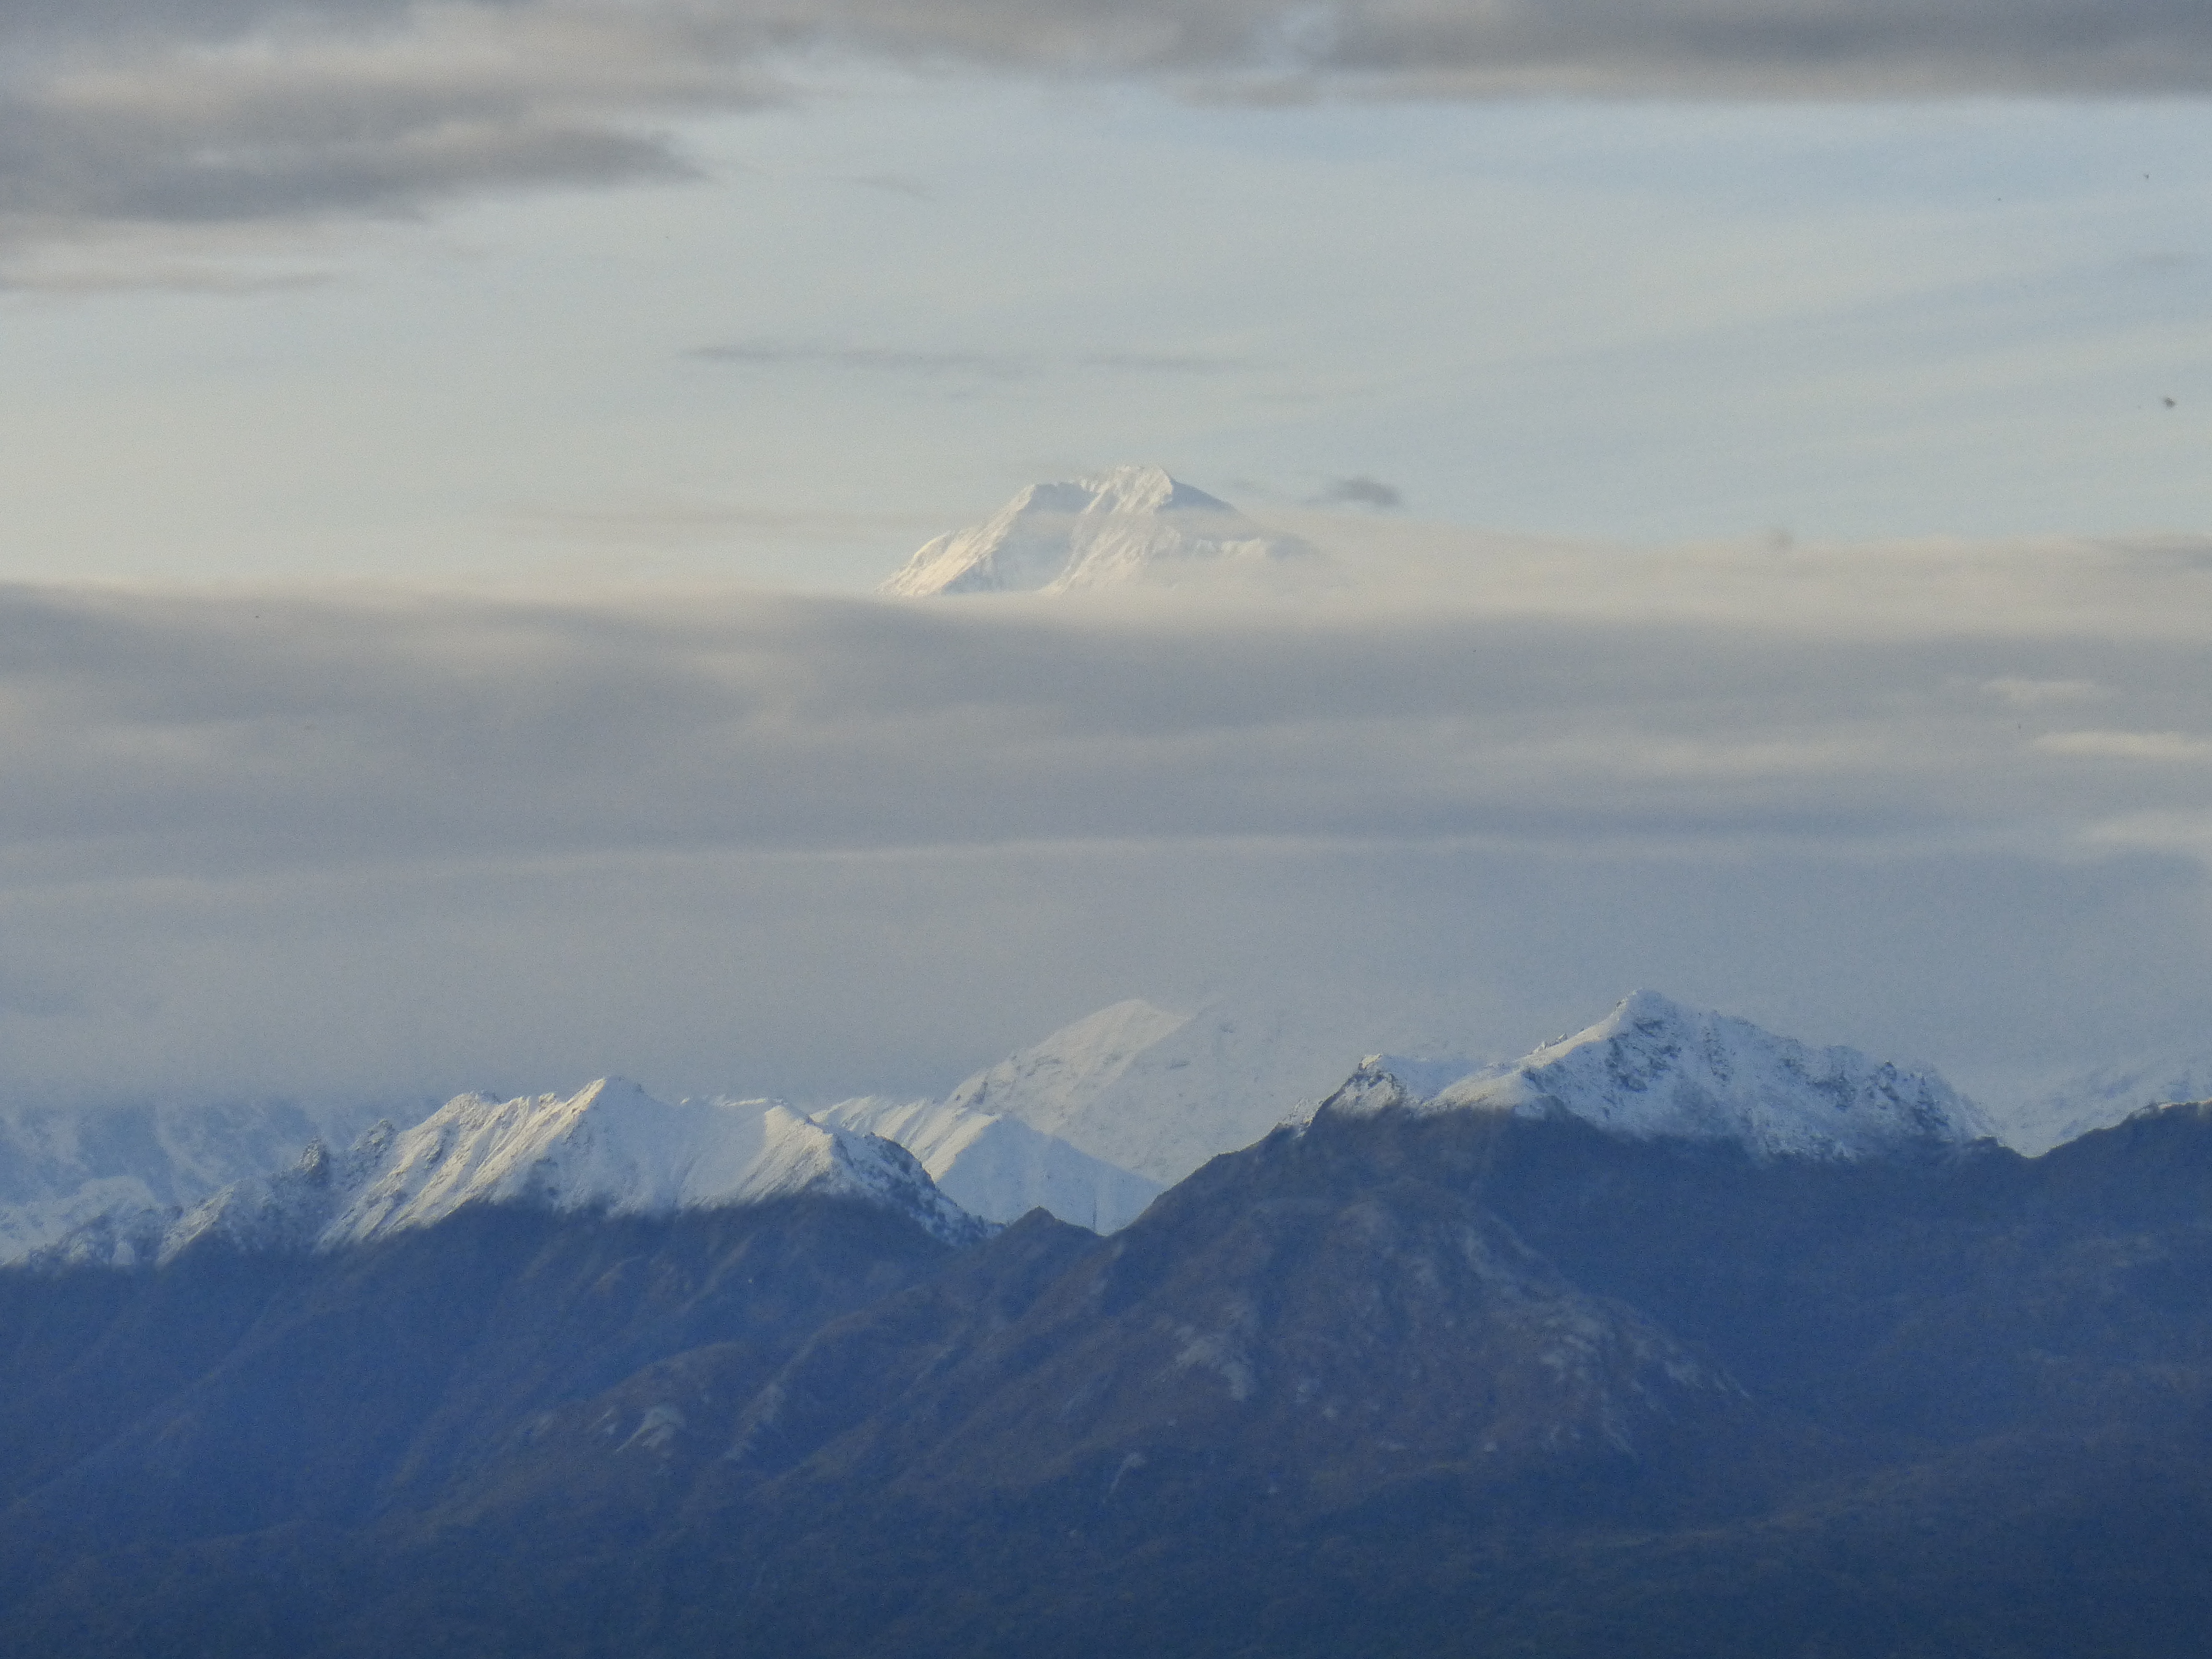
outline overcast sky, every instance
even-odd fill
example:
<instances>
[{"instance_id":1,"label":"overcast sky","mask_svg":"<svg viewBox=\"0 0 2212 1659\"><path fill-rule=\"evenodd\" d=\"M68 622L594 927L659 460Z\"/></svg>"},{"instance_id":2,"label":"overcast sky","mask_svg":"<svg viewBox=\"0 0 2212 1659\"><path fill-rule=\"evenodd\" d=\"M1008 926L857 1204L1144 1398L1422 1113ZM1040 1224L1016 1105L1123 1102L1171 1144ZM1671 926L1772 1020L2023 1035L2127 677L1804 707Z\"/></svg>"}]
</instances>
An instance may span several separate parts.
<instances>
[{"instance_id":1,"label":"overcast sky","mask_svg":"<svg viewBox=\"0 0 2212 1659\"><path fill-rule=\"evenodd\" d=\"M1247 994L1418 1010L1443 1042L1517 1050L1648 984L1813 1036L1933 1060L1978 1086L2190 1037L2206 1013L2212 548L2212 13L2183 3L1742 0L1356 5L533 0L483 4L185 3L10 6L0 23L0 1019L8 1089L27 1098L549 1088L620 1070L667 1092L935 1086L1110 1000ZM1237 606L884 605L866 592L926 537L982 516L1024 483L1149 460L1334 552L1345 587Z\"/></svg>"},{"instance_id":2,"label":"overcast sky","mask_svg":"<svg viewBox=\"0 0 2212 1659\"><path fill-rule=\"evenodd\" d=\"M40 1097L180 1089L308 1094L546 1086L614 1069L671 1092L927 1087L1121 995L1187 1007L1212 994L1403 1014L1433 1042L1510 1053L1584 1022L1640 983L1805 1035L1941 1063L1970 1083L2093 1059L2195 1030L2208 972L2203 859L2212 841L2212 687L2203 671L2212 542L1626 552L1425 532L1358 539L1359 584L1287 595L903 602L714 589L535 600L392 592L13 590L0 606L6 775L0 1018L18 1087Z\"/></svg>"}]
</instances>

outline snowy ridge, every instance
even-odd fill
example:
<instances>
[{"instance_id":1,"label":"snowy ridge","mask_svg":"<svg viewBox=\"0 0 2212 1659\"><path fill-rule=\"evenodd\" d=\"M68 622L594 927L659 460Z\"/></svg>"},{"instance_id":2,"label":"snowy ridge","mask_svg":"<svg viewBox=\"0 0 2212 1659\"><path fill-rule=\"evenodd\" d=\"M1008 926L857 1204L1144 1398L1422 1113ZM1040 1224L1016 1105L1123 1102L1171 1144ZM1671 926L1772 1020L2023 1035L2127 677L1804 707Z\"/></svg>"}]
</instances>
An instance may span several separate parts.
<instances>
[{"instance_id":1,"label":"snowy ridge","mask_svg":"<svg viewBox=\"0 0 2212 1659\"><path fill-rule=\"evenodd\" d=\"M1175 578L1203 568L1260 568L1311 552L1301 542L1270 536L1226 503L1150 466L1122 466L1102 475L1027 487L987 521L927 542L879 590L889 595L915 597L994 592L1063 592Z\"/></svg>"},{"instance_id":2,"label":"snowy ridge","mask_svg":"<svg viewBox=\"0 0 2212 1659\"><path fill-rule=\"evenodd\" d=\"M975 1242L992 1231L938 1189L920 1162L903 1147L890 1139L821 1122L777 1103L764 1112L763 1152L727 1194L692 1200L698 1206L759 1202L805 1193L861 1199L908 1215L940 1239L955 1244Z\"/></svg>"},{"instance_id":3,"label":"snowy ridge","mask_svg":"<svg viewBox=\"0 0 2212 1659\"><path fill-rule=\"evenodd\" d=\"M1368 1115L1419 1105L1420 1097L1391 1071L1384 1056L1377 1054L1365 1057L1337 1091L1319 1104L1316 1115L1326 1113L1352 1116Z\"/></svg>"},{"instance_id":4,"label":"snowy ridge","mask_svg":"<svg viewBox=\"0 0 2212 1659\"><path fill-rule=\"evenodd\" d=\"M188 1106L173 1103L71 1109L21 1106L0 1111L0 1265L54 1252L67 1238L80 1260L129 1262L149 1259L179 1215L232 1182L281 1170L296 1158L302 1145L319 1134L351 1139L375 1114L344 1107L314 1113L285 1103L233 1103Z\"/></svg>"},{"instance_id":5,"label":"snowy ridge","mask_svg":"<svg viewBox=\"0 0 2212 1659\"><path fill-rule=\"evenodd\" d=\"M913 1155L886 1139L811 1120L782 1104L763 1101L663 1103L622 1079L600 1079L572 1096L543 1095L500 1102L464 1094L404 1132L380 1123L342 1153L313 1141L290 1170L233 1182L179 1215L167 1212L152 1236L137 1212L124 1212L127 1228L95 1216L37 1253L45 1261L165 1261L198 1241L217 1237L241 1249L341 1249L438 1223L471 1204L518 1204L556 1211L646 1215L752 1203L805 1193L856 1198L900 1211L947 1243L971 1243L988 1229L939 1191Z\"/></svg>"},{"instance_id":6,"label":"snowy ridge","mask_svg":"<svg viewBox=\"0 0 2212 1659\"><path fill-rule=\"evenodd\" d=\"M612 1214L649 1214L757 1201L805 1191L866 1199L902 1209L942 1238L972 1237L975 1223L936 1190L908 1152L877 1138L816 1123L782 1104L763 1101L663 1103L628 1081L605 1079L566 1098L547 1095L496 1103L480 1096L462 1096L380 1149L316 1243L325 1249L441 1220L467 1204L520 1202L559 1211L596 1210Z\"/></svg>"},{"instance_id":7,"label":"snowy ridge","mask_svg":"<svg viewBox=\"0 0 2212 1659\"><path fill-rule=\"evenodd\" d=\"M158 1200L144 1180L133 1175L89 1178L65 1194L0 1207L0 1265L39 1260L72 1264L111 1264L127 1267L155 1258L167 1231L178 1217L178 1206Z\"/></svg>"},{"instance_id":8,"label":"snowy ridge","mask_svg":"<svg viewBox=\"0 0 2212 1659\"><path fill-rule=\"evenodd\" d=\"M1164 1188L1161 1183L1085 1153L1066 1141L1019 1121L949 1102L905 1101L865 1096L817 1113L817 1121L880 1136L912 1152L942 1192L967 1212L987 1221L1008 1224L1039 1206L1064 1220L1105 1235L1133 1222Z\"/></svg>"},{"instance_id":9,"label":"snowy ridge","mask_svg":"<svg viewBox=\"0 0 2212 1659\"><path fill-rule=\"evenodd\" d=\"M337 1214L370 1176L398 1133L388 1123L380 1123L345 1152L333 1154L321 1140L311 1141L291 1168L269 1176L246 1179L222 1188L174 1220L162 1232L149 1255L165 1263L201 1240L217 1239L246 1251L304 1249L316 1245ZM86 1255L82 1238L67 1240L64 1249L79 1258Z\"/></svg>"},{"instance_id":10,"label":"snowy ridge","mask_svg":"<svg viewBox=\"0 0 2212 1659\"><path fill-rule=\"evenodd\" d=\"M477 1094L459 1097L412 1129L393 1138L325 1235L326 1243L358 1242L404 1228L432 1224L469 1202L526 1202L553 1209L600 1208L612 1214L669 1212L730 1194L766 1150L764 1113L705 1103L664 1104L623 1079L602 1079L565 1098L549 1094L499 1103Z\"/></svg>"},{"instance_id":11,"label":"snowy ridge","mask_svg":"<svg viewBox=\"0 0 2212 1659\"><path fill-rule=\"evenodd\" d=\"M1505 1110L1524 1117L1573 1116L1622 1138L1735 1142L1758 1157L1851 1159L1960 1146L1990 1135L1981 1110L1933 1073L1905 1071L1843 1046L1816 1049L1729 1016L1686 1008L1656 993L1639 990L1587 1030L1540 1048L1512 1066L1480 1072L1443 1090L1421 1109ZM1403 1089L1357 1074L1328 1109L1353 1114L1411 1103Z\"/></svg>"},{"instance_id":12,"label":"snowy ridge","mask_svg":"<svg viewBox=\"0 0 2212 1659\"><path fill-rule=\"evenodd\" d=\"M2212 1098L2212 1054L2184 1050L2100 1067L2078 1076L2000 1115L1997 1131L2007 1145L2027 1156L2035 1156L2091 1132L2114 1126L2138 1112L2160 1106Z\"/></svg>"}]
</instances>

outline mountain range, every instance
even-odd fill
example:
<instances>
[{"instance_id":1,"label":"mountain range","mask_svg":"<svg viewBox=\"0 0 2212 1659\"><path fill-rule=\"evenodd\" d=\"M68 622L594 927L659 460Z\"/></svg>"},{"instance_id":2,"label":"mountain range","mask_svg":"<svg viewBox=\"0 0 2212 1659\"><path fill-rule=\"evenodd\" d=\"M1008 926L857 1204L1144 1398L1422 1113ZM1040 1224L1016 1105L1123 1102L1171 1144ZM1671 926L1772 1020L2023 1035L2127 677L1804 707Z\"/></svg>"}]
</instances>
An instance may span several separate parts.
<instances>
[{"instance_id":1,"label":"mountain range","mask_svg":"<svg viewBox=\"0 0 2212 1659\"><path fill-rule=\"evenodd\" d=\"M616 1079L572 1091L496 1102L476 1094L386 1119L362 1107L311 1113L288 1103L0 1112L0 1261L153 1261L207 1227L326 1228L332 1240L434 1222L464 1204L567 1190L571 1204L635 1213L727 1203L781 1178L763 1127L772 1117L787 1129L783 1145L838 1148L839 1170L869 1165L877 1137L912 1156L944 1199L980 1222L1002 1225L1036 1208L1102 1234L1126 1226L1161 1192L1209 1160L1304 1115L1342 1080L1376 1023L1223 1000L1182 1014L1134 998L1096 1012L968 1078L942 1098L860 1097L804 1110L765 1099L663 1103ZM1528 1109L1563 1086L1601 1122L1628 1128L1665 1120L1674 1130L1794 1152L1928 1111L2033 1155L2155 1104L2212 1095L2212 1060L2181 1051L2105 1067L1998 1112L1966 1099L1933 1072L1887 1069L1848 1049L1802 1050L1747 1025L1639 992L1597 1024L1510 1064L1486 1061L1454 1042L1419 1043L1402 1024L1391 1032L1409 1047L1380 1059L1420 1099ZM1613 1039L1651 1022L1686 1058L1662 1091L1624 1092L1583 1072L1615 1053ZM1873 1107L1839 1127L1777 1116L1760 1101L1790 1100L1806 1090Z\"/></svg>"},{"instance_id":2,"label":"mountain range","mask_svg":"<svg viewBox=\"0 0 2212 1659\"><path fill-rule=\"evenodd\" d=\"M1121 1123L1148 1069L1180 1082L1204 1057L1249 1080L1269 1028L1120 1004L933 1102L854 1101L809 1115L768 1100L660 1103L626 1083L504 1101L473 1095L179 1206L130 1253L47 1248L0 1274L0 1644L40 1655L951 1654L2150 1655L2193 1650L2212 1593L2199 1540L2212 1508L2212 1105L2168 1104L2024 1158L1942 1079L1638 993L1588 1029L1506 1065L1368 1056L1316 1099L1279 1095L1255 1137L1156 1187L1077 1141L1181 1162L1173 1137ZM1028 1184L1117 1227L1105 1235L1042 1210L988 1219L955 1203L937 1170L1003 1206ZM1208 1133L1243 1134L1270 1085L1254 1082Z\"/></svg>"}]
</instances>

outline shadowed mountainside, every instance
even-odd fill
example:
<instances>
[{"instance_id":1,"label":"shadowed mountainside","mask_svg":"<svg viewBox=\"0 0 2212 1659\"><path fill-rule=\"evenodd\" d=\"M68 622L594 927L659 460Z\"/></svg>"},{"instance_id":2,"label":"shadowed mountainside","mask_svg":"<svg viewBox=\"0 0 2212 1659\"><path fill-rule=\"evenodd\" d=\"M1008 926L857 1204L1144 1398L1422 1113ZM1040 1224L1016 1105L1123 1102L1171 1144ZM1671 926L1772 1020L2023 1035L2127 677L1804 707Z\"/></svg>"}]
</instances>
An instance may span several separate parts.
<instances>
[{"instance_id":1,"label":"shadowed mountainside","mask_svg":"<svg viewBox=\"0 0 2212 1659\"><path fill-rule=\"evenodd\" d=\"M14 1650L65 1654L2144 1654L2186 1650L2212 1606L2212 1576L2194 1541L2212 1518L2212 1108L2169 1108L2027 1161L1989 1143L1854 1162L1757 1158L1732 1145L1613 1138L1584 1122L1379 1105L1366 1094L1204 1168L1110 1240L1037 1216L961 1250L890 1212L825 1198L649 1221L480 1208L363 1250L302 1258L195 1249L158 1272L0 1275L0 1638Z\"/></svg>"}]
</instances>

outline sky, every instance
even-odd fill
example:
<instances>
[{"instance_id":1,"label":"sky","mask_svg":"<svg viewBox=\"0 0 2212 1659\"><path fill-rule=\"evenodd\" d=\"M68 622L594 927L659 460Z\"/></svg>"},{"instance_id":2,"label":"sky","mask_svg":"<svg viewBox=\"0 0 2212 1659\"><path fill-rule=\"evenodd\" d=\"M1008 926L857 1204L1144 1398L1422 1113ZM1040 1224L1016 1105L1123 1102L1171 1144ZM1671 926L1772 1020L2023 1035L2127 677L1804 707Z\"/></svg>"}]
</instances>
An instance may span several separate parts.
<instances>
[{"instance_id":1,"label":"sky","mask_svg":"<svg viewBox=\"0 0 2212 1659\"><path fill-rule=\"evenodd\" d=\"M2137 1050L2203 1041L2212 817L2212 20L2180 3L1760 0L1358 5L524 0L484 4L191 3L9 9L0 35L0 1090L20 1100L371 1097L547 1089L618 1071L665 1093L932 1090L1109 1000L1260 997L1504 1054L1586 1022L1635 985L1943 1068L1989 1097ZM1325 549L1342 582L1264 601L884 603L870 590L925 538L982 517L1027 483L1151 461Z\"/></svg>"}]
</instances>

